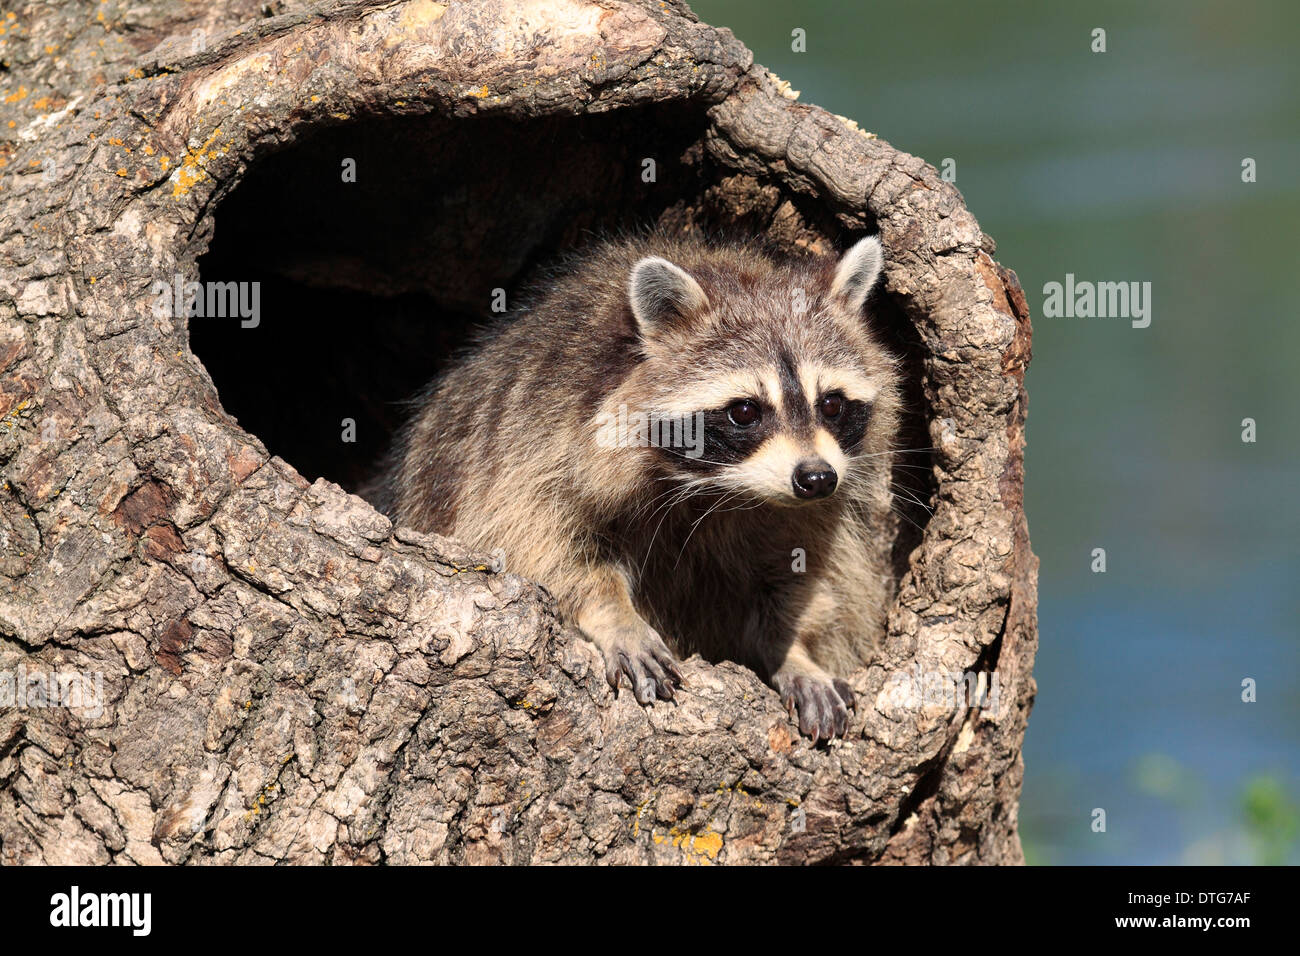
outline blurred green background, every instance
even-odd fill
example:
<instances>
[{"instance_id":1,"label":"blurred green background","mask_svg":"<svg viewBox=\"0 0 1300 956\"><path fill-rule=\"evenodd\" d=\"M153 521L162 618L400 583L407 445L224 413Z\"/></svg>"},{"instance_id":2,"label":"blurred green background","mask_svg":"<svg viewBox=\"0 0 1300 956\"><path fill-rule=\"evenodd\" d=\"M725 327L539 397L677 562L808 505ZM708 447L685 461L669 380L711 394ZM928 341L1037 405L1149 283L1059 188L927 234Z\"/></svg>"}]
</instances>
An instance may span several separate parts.
<instances>
[{"instance_id":1,"label":"blurred green background","mask_svg":"<svg viewBox=\"0 0 1300 956\"><path fill-rule=\"evenodd\" d=\"M1296 226L1300 218L1300 3L1021 3L701 0L690 4L702 20L729 27L806 101L855 119L863 128L935 165L954 159L957 188L1025 289L1034 318L1025 498L1034 548L1041 558L1039 695L1027 734L1021 828L1028 858L1033 863L1300 863L1300 521L1297 517L1300 326ZM1043 317L1043 286L1068 274L1081 280L1152 282L1152 325L1137 330L1125 319ZM1091 572L1093 548L1106 549L1107 573ZM1092 53L1093 29L1106 30L1106 53ZM1107 831L1093 833L1091 812L1106 809ZM1241 181L1246 156L1257 162L1257 182ZM1257 442L1242 442L1244 418L1257 422ZM1257 702L1241 701L1246 677L1257 682ZM806 53L791 50L794 29L806 31Z\"/></svg>"}]
</instances>

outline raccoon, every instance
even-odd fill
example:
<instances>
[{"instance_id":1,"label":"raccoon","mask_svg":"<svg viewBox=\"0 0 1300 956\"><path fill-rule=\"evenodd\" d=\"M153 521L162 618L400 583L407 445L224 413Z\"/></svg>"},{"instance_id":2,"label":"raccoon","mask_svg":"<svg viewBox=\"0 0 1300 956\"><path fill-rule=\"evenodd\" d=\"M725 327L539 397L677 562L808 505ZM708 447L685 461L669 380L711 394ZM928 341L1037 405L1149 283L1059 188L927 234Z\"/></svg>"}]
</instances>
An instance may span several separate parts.
<instances>
[{"instance_id":1,"label":"raccoon","mask_svg":"<svg viewBox=\"0 0 1300 956\"><path fill-rule=\"evenodd\" d=\"M677 659L696 653L749 666L769 683L813 744L846 733L853 695L841 676L872 657L893 585L887 570L890 469L901 403L896 361L874 336L863 310L884 263L880 240L865 237L839 258L785 259L750 244L718 244L656 235L605 242L575 260L424 392L395 449L384 487L390 514L398 524L445 534L482 549L503 548L510 568L541 583L554 595L563 614L599 648L614 692L624 679L641 704L671 699L683 680Z\"/></svg>"}]
</instances>

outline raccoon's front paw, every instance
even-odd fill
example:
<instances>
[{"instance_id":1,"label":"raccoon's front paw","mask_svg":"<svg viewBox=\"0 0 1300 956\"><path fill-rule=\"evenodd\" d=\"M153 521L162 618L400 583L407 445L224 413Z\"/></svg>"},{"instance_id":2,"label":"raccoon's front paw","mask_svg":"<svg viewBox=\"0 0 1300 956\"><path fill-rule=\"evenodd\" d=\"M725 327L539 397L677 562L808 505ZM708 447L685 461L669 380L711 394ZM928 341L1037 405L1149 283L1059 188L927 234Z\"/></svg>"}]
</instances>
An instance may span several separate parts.
<instances>
[{"instance_id":1,"label":"raccoon's front paw","mask_svg":"<svg viewBox=\"0 0 1300 956\"><path fill-rule=\"evenodd\" d=\"M625 675L638 702L642 704L651 704L655 699L674 700L674 687L682 684L682 675L672 654L657 633L647 626L641 634L622 634L610 641L602 648L606 663L606 677L617 695L620 675Z\"/></svg>"},{"instance_id":2,"label":"raccoon's front paw","mask_svg":"<svg viewBox=\"0 0 1300 956\"><path fill-rule=\"evenodd\" d=\"M821 740L829 740L836 736L845 737L848 727L848 711L856 709L855 698L846 681L820 676L778 674L774 678L775 687L792 718L796 713L800 732L812 738L814 746Z\"/></svg>"}]
</instances>

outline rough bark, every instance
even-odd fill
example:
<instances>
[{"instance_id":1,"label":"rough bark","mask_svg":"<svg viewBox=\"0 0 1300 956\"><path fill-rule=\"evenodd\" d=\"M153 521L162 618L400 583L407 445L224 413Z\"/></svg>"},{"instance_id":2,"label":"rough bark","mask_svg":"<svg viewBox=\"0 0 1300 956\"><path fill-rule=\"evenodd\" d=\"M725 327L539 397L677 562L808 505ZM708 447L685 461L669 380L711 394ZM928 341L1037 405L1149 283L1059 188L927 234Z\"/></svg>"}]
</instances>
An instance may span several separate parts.
<instances>
[{"instance_id":1,"label":"rough bark","mask_svg":"<svg viewBox=\"0 0 1300 956\"><path fill-rule=\"evenodd\" d=\"M1030 323L1023 295L955 191L932 167L790 94L728 31L699 23L682 3L551 0L540 2L107 2L18 4L0 41L0 671L32 698L32 675L103 673L103 706L0 706L0 859L7 863L691 862L1020 863L1016 826L1023 736L1034 692L1036 569L1022 509L1022 449ZM559 619L545 591L442 538L396 529L365 502L324 479L310 483L224 412L212 379L191 348L187 319L155 316L152 283L195 274L225 197L276 153L309 136L358 122L420 124L465 137L506 135L520 124L569 124L600 116L662 119L676 176L652 214L666 228L749 227L789 250L841 248L846 237L878 226L888 253L884 300L910 353L933 512L919 535L899 526L901 581L881 659L851 680L861 703L848 740L815 748L801 738L773 692L742 667L688 660L679 704L645 709L607 689L596 652ZM998 706L908 699L896 692L904 676L995 672ZM544 224L571 214L558 206L487 267L506 278L574 238ZM639 186L603 186L637 209ZM435 287L438 276L404 274L399 284Z\"/></svg>"}]
</instances>

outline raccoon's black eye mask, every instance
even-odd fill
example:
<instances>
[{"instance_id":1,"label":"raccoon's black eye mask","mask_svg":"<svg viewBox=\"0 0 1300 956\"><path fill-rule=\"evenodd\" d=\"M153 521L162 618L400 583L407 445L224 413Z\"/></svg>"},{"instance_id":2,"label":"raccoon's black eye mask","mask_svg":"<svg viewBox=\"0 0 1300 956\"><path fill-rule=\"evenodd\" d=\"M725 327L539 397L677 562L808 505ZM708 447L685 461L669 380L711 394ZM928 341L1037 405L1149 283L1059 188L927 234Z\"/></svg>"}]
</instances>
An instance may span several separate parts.
<instances>
[{"instance_id":1,"label":"raccoon's black eye mask","mask_svg":"<svg viewBox=\"0 0 1300 956\"><path fill-rule=\"evenodd\" d=\"M752 455L777 429L778 419L774 411L756 399L739 399L719 408L704 411L702 451L698 457L685 456L675 450L671 453L677 465L698 472L716 471L719 467L739 463ZM819 426L826 429L846 453L852 454L860 447L870 422L873 407L868 402L848 398L836 392L822 396L815 409Z\"/></svg>"},{"instance_id":2,"label":"raccoon's black eye mask","mask_svg":"<svg viewBox=\"0 0 1300 956\"><path fill-rule=\"evenodd\" d=\"M828 416L822 408L822 424L837 441L841 448L847 453L854 453L860 446L871 419L872 407L869 402L841 397L840 408L835 416Z\"/></svg>"},{"instance_id":3,"label":"raccoon's black eye mask","mask_svg":"<svg viewBox=\"0 0 1300 956\"><path fill-rule=\"evenodd\" d=\"M759 401L752 399L741 399L722 407L702 412L703 424L702 452L698 458L681 457L677 464L698 472L716 471L718 467L737 463L746 459L773 433L776 423L775 415Z\"/></svg>"}]
</instances>

